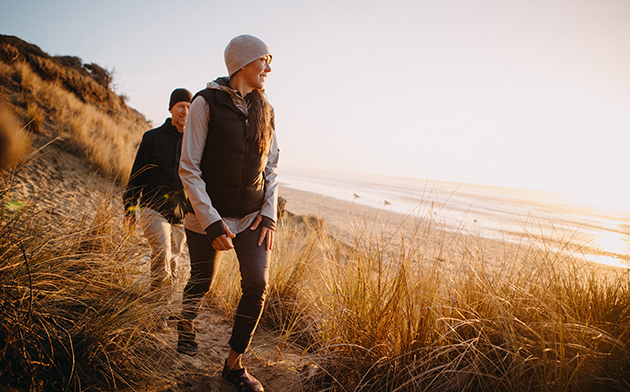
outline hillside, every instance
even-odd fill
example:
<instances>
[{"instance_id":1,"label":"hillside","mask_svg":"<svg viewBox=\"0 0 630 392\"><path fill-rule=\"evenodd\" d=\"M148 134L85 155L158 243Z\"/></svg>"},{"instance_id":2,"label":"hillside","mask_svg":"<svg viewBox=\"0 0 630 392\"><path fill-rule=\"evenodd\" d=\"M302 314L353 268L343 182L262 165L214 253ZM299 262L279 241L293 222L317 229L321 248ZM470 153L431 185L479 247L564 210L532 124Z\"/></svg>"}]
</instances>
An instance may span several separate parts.
<instances>
[{"instance_id":1,"label":"hillside","mask_svg":"<svg viewBox=\"0 0 630 392\"><path fill-rule=\"evenodd\" d=\"M13 36L0 35L0 105L16 116L20 124L33 138L37 147L56 139L54 145L90 163L93 168L120 183L124 183L129 173L135 153L143 132L150 127L143 115L126 105L124 96L117 95L112 89L113 77L109 71L94 63L84 64L80 58L72 56L50 56L36 46Z\"/></svg>"}]
</instances>

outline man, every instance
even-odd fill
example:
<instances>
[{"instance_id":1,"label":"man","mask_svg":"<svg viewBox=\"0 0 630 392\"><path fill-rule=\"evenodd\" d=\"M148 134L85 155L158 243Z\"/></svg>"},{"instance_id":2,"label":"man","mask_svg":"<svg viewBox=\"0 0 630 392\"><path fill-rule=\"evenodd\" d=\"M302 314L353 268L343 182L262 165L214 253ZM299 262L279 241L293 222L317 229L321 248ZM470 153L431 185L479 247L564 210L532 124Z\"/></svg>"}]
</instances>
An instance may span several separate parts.
<instances>
[{"instance_id":1,"label":"man","mask_svg":"<svg viewBox=\"0 0 630 392\"><path fill-rule=\"evenodd\" d=\"M185 239L185 235L182 221L188 205L178 173L183 131L187 120L192 94L185 88L174 89L170 97L169 108L171 115L160 127L145 132L138 150L123 199L125 210L125 224L130 230L136 226L136 211L140 210L140 224L152 250L151 263L151 287L156 290L166 284L173 286L178 270L178 262Z\"/></svg>"}]
</instances>

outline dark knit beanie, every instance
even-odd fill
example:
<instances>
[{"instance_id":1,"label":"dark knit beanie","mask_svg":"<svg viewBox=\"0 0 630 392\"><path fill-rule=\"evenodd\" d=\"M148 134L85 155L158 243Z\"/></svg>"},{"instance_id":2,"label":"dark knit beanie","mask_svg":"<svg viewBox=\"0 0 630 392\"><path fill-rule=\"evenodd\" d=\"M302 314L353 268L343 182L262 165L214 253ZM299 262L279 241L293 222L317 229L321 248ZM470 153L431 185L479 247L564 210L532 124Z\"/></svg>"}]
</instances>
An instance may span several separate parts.
<instances>
[{"instance_id":1,"label":"dark knit beanie","mask_svg":"<svg viewBox=\"0 0 630 392\"><path fill-rule=\"evenodd\" d=\"M173 91L170 97L169 105L169 109L167 110L171 110L172 107L179 102L183 101L188 102L190 103L192 99L192 95L191 92L186 89L182 88L178 88Z\"/></svg>"}]
</instances>

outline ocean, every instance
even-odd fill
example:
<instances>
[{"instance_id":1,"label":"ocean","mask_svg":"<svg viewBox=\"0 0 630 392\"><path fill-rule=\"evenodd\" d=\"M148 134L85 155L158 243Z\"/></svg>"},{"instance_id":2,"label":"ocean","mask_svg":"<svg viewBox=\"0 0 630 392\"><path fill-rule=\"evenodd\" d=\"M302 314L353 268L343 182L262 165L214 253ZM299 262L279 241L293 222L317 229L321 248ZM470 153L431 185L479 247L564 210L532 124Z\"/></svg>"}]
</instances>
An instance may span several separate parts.
<instances>
[{"instance_id":1,"label":"ocean","mask_svg":"<svg viewBox=\"0 0 630 392\"><path fill-rule=\"evenodd\" d=\"M578 252L590 261L622 268L630 268L630 212L599 209L580 204L563 195L546 192L500 187L388 176L335 172L315 172L282 171L281 185L298 190L306 191L383 210L421 217L430 217L448 229L492 239L517 242L525 235L532 240L552 237L555 241L544 243L570 244L571 252Z\"/></svg>"}]
</instances>

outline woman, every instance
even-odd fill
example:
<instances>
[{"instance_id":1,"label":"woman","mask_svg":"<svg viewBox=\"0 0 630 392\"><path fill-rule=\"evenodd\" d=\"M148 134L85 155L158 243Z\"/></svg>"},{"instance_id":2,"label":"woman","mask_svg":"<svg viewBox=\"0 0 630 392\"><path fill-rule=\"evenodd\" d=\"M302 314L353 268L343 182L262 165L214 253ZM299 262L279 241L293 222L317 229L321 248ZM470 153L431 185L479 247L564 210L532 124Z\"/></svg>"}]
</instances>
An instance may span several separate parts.
<instances>
[{"instance_id":1,"label":"woman","mask_svg":"<svg viewBox=\"0 0 630 392\"><path fill-rule=\"evenodd\" d=\"M242 368L241 357L248 347L262 312L267 288L269 263L274 239L277 210L277 175L278 149L275 136L273 110L265 97L263 89L272 57L266 43L248 34L233 38L225 49L224 55L229 77L219 78L209 84L193 98L183 140L179 174L194 210L194 214L188 214L185 223L191 262L191 277L184 291L182 317L178 327L178 351L193 356L198 351L193 324L200 301L210 287L215 267L221 251L235 249L239 263L242 293L236 312L228 356L223 371L223 377L236 385L239 391L263 391L262 384Z\"/></svg>"}]
</instances>

